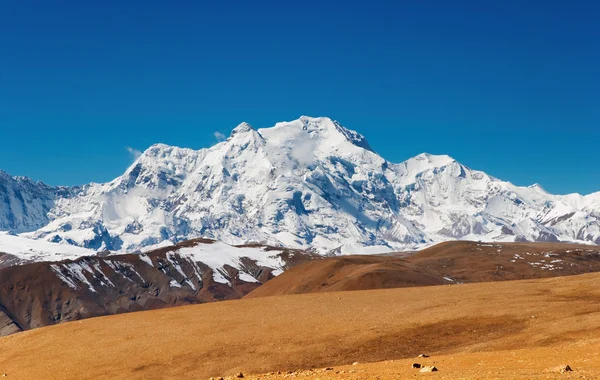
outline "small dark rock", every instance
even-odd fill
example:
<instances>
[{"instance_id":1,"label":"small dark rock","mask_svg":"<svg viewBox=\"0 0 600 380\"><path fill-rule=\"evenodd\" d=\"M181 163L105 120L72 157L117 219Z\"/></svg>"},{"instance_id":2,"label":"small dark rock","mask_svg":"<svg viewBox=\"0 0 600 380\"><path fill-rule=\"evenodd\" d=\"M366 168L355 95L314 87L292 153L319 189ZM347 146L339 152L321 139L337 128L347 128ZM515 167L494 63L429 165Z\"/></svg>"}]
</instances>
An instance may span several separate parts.
<instances>
[{"instance_id":1,"label":"small dark rock","mask_svg":"<svg viewBox=\"0 0 600 380\"><path fill-rule=\"evenodd\" d=\"M547 370L550 372L555 372L562 373L569 372L573 371L571 367L570 366L565 364L566 365L560 365L556 367L550 368Z\"/></svg>"},{"instance_id":2,"label":"small dark rock","mask_svg":"<svg viewBox=\"0 0 600 380\"><path fill-rule=\"evenodd\" d=\"M413 365L412 363L412 368L418 369L422 367L422 365L418 363L414 363Z\"/></svg>"}]
</instances>

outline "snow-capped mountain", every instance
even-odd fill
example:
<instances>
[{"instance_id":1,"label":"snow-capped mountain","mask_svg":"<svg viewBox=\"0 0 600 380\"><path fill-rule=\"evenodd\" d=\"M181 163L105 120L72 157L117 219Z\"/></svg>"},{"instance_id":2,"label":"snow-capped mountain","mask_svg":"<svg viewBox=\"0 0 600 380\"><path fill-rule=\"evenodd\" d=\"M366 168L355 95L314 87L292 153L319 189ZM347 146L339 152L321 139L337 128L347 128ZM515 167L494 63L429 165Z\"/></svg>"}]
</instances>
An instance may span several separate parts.
<instances>
[{"instance_id":1,"label":"snow-capped mountain","mask_svg":"<svg viewBox=\"0 0 600 380\"><path fill-rule=\"evenodd\" d=\"M399 164L390 163L373 151L364 137L327 118L302 117L296 121L278 123L274 127L256 130L244 122L235 128L228 139L208 149L194 150L156 144L147 149L123 175L106 184L91 184L74 188L53 188L25 179L0 176L0 228L17 232L26 237L57 243L66 243L95 250L131 252L199 237L211 238L232 244L253 242L295 248L313 248L321 252L358 253L411 249L450 239L497 241L576 241L600 244L600 194L555 196L538 186L518 187L462 165L450 157L422 154Z\"/></svg>"}]
</instances>

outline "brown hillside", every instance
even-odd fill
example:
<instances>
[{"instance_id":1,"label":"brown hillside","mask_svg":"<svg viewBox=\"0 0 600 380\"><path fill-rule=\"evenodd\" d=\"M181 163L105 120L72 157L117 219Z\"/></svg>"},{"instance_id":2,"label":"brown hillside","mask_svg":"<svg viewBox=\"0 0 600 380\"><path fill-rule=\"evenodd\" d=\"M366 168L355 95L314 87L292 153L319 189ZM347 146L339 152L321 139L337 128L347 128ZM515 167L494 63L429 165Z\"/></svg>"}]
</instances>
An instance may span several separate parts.
<instances>
[{"instance_id":1,"label":"brown hillside","mask_svg":"<svg viewBox=\"0 0 600 380\"><path fill-rule=\"evenodd\" d=\"M247 298L277 295L335 291L357 290L435 285L556 277L600 271L600 247L559 243L483 243L458 241L443 243L408 256L404 254L388 255L364 255L335 257L304 263L289 270L250 293Z\"/></svg>"},{"instance_id":2,"label":"brown hillside","mask_svg":"<svg viewBox=\"0 0 600 380\"><path fill-rule=\"evenodd\" d=\"M207 379L211 376L232 375L240 371L247 374L315 368L348 364L395 360L391 362L346 367L343 373L318 374L310 377L360 379L408 378L422 375L407 367L414 361L437 365L441 371L434 376L445 379L534 378L573 378L569 375L546 373L545 368L565 363L575 367L577 377L596 378L600 375L600 274L585 275L532 280L348 292L332 292L237 300L94 318L32 330L0 338L0 373L6 373L8 379ZM431 354L430 359L413 359L421 352Z\"/></svg>"},{"instance_id":3,"label":"brown hillside","mask_svg":"<svg viewBox=\"0 0 600 380\"><path fill-rule=\"evenodd\" d=\"M10 263L6 255L0 255L0 336L58 323L105 315L240 298L273 277L272 268L263 267L250 258L241 256L240 260L257 282L248 282L240 279L238 269L228 266L222 274L230 281L230 285L214 281L212 269L203 263L190 261L177 255L178 249L203 244L214 244L212 240L196 239L148 252L144 261L137 254L115 255L101 255L57 262L38 262L1 268L2 263ZM296 250L276 250L272 247L258 246L273 251L288 268L316 256L312 253Z\"/></svg>"}]
</instances>

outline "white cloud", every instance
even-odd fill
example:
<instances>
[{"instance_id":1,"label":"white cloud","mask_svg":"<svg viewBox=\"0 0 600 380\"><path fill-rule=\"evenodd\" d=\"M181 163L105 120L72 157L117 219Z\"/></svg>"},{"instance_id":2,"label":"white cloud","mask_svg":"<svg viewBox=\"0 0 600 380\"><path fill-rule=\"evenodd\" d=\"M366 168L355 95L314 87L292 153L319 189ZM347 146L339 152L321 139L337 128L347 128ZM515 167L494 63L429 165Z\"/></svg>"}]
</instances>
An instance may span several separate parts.
<instances>
[{"instance_id":1,"label":"white cloud","mask_svg":"<svg viewBox=\"0 0 600 380\"><path fill-rule=\"evenodd\" d=\"M137 160L142 154L142 152L134 148L127 146L126 149L130 154L132 158L133 161Z\"/></svg>"},{"instance_id":2,"label":"white cloud","mask_svg":"<svg viewBox=\"0 0 600 380\"><path fill-rule=\"evenodd\" d=\"M214 133L214 137L220 142L225 140L226 138L226 136L222 133L217 131L215 132Z\"/></svg>"}]
</instances>

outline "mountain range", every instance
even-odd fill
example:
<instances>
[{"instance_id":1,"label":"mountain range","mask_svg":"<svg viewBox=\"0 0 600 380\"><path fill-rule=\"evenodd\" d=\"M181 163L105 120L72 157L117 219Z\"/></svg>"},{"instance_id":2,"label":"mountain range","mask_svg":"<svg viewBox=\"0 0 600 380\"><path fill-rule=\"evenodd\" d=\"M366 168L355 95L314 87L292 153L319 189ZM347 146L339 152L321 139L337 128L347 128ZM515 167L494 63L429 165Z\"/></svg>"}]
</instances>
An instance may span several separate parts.
<instances>
[{"instance_id":1,"label":"mountain range","mask_svg":"<svg viewBox=\"0 0 600 380\"><path fill-rule=\"evenodd\" d=\"M141 252L199 237L217 240L230 244L259 244L311 250L324 254L370 253L417 249L447 240L507 241L558 241L600 244L600 192L588 195L552 195L538 185L519 187L463 165L449 156L421 154L401 163L391 163L376 153L363 136L326 117L315 118L303 116L294 121L277 123L274 127L255 130L247 122L237 126L226 140L206 149L196 150L159 144L149 147L122 175L107 183L54 187L22 177L14 177L0 171L0 231L0 251L26 259L28 253L18 244L5 243L11 239L47 244L51 251L63 250L77 256L84 252L109 251L123 253ZM57 257L39 254L39 260L51 260Z\"/></svg>"}]
</instances>

